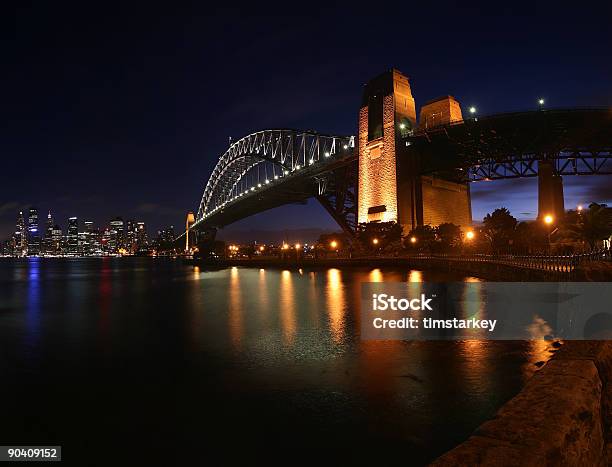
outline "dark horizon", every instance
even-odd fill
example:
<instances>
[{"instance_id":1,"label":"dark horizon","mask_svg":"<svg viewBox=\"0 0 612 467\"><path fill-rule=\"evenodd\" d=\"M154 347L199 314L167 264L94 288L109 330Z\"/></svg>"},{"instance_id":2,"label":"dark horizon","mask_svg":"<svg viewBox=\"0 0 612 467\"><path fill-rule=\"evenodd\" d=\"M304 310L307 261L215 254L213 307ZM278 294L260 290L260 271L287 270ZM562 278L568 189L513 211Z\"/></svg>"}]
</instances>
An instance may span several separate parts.
<instances>
[{"instance_id":1,"label":"dark horizon","mask_svg":"<svg viewBox=\"0 0 612 467\"><path fill-rule=\"evenodd\" d=\"M42 5L16 8L2 32L2 50L7 63L4 87L1 150L5 154L0 199L0 241L12 234L18 211L37 206L41 225L50 209L64 230L69 216L92 220L101 228L115 216L145 221L150 233L172 224L179 230L187 210L196 210L206 179L230 138L238 138L255 130L273 127L311 128L324 133L355 134L362 84L385 69L395 67L408 75L418 108L432 98L447 94L455 96L464 108L475 105L480 115L537 108L537 98L544 97L546 108L612 106L611 66L606 11L512 5L501 10L448 6L444 17L435 14L443 6L402 8L354 14L350 8L330 7L306 10L290 5L282 7L283 15L252 8L203 10L197 5L170 10L150 4L146 11L133 7L92 11L82 6ZM473 219L480 222L485 213L504 205L519 219L534 218L537 204L535 178L472 185ZM338 230L332 219L313 201L304 206L287 206L239 221L221 234L274 227L276 231L311 228ZM598 177L565 177L566 206L612 201L612 188Z\"/></svg>"}]
</instances>

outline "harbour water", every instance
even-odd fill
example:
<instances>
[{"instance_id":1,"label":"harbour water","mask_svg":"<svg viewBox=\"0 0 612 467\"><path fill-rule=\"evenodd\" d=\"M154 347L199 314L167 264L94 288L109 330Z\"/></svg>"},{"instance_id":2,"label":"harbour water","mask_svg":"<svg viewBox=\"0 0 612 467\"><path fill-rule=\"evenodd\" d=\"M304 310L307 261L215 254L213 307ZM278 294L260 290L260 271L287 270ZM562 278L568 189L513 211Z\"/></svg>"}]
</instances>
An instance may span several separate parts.
<instances>
[{"instance_id":1,"label":"harbour water","mask_svg":"<svg viewBox=\"0 0 612 467\"><path fill-rule=\"evenodd\" d=\"M537 368L535 363L549 358L551 349L543 342L513 341L406 342L361 340L359 328L360 283L370 281L479 281L459 274L409 270L333 269L294 270L234 268L206 272L177 260L142 258L60 259L33 258L20 260L0 259L0 394L3 406L0 445L63 445L62 457L91 465L171 459L174 465L198 465L193 459L229 458L256 450L274 461L285 455L279 446L296 450L296 458L318 458L332 451L341 457L386 460L400 453L412 465L425 464L468 437L472 431L518 391Z\"/></svg>"}]
</instances>

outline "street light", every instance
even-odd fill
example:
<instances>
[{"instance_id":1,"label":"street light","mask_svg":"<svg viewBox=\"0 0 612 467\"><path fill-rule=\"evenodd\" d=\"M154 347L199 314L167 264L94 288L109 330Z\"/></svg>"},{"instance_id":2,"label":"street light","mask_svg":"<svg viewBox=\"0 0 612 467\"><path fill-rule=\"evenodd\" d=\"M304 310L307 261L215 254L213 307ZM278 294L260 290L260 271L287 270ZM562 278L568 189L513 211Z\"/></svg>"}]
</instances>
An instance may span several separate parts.
<instances>
[{"instance_id":1,"label":"street light","mask_svg":"<svg viewBox=\"0 0 612 467\"><path fill-rule=\"evenodd\" d=\"M295 245L295 249L298 250L301 248L301 244L297 243Z\"/></svg>"},{"instance_id":2,"label":"street light","mask_svg":"<svg viewBox=\"0 0 612 467\"><path fill-rule=\"evenodd\" d=\"M538 104L541 106L543 106L545 102L546 101L542 98L539 98L538 100Z\"/></svg>"},{"instance_id":3,"label":"street light","mask_svg":"<svg viewBox=\"0 0 612 467\"><path fill-rule=\"evenodd\" d=\"M551 241L551 235L557 231L557 229L556 228L552 230L549 227L547 235L548 245L547 244L548 248L549 253L550 253ZM549 214L544 217L544 222L547 226L551 226L552 225L554 221L554 217Z\"/></svg>"},{"instance_id":4,"label":"street light","mask_svg":"<svg viewBox=\"0 0 612 467\"><path fill-rule=\"evenodd\" d=\"M410 242L413 244L415 244L417 242L417 238L414 236L413 236L410 238Z\"/></svg>"},{"instance_id":5,"label":"street light","mask_svg":"<svg viewBox=\"0 0 612 467\"><path fill-rule=\"evenodd\" d=\"M336 249L338 245L337 241L334 240L330 242L330 246L332 249Z\"/></svg>"},{"instance_id":6,"label":"street light","mask_svg":"<svg viewBox=\"0 0 612 467\"><path fill-rule=\"evenodd\" d=\"M578 205L577 207L577 211L580 212L583 210L583 206L582 205Z\"/></svg>"},{"instance_id":7,"label":"street light","mask_svg":"<svg viewBox=\"0 0 612 467\"><path fill-rule=\"evenodd\" d=\"M259 251L262 252L263 252L265 248L263 245L259 247Z\"/></svg>"},{"instance_id":8,"label":"street light","mask_svg":"<svg viewBox=\"0 0 612 467\"><path fill-rule=\"evenodd\" d=\"M374 238L372 241L372 242L374 245L378 245L379 241L377 238Z\"/></svg>"},{"instance_id":9,"label":"street light","mask_svg":"<svg viewBox=\"0 0 612 467\"><path fill-rule=\"evenodd\" d=\"M476 107L472 106L470 107L469 108L469 112L471 115L475 115L476 111L477 111Z\"/></svg>"},{"instance_id":10,"label":"street light","mask_svg":"<svg viewBox=\"0 0 612 467\"><path fill-rule=\"evenodd\" d=\"M474 239L475 235L475 234L472 230L466 232L466 238L467 240L471 240Z\"/></svg>"}]
</instances>

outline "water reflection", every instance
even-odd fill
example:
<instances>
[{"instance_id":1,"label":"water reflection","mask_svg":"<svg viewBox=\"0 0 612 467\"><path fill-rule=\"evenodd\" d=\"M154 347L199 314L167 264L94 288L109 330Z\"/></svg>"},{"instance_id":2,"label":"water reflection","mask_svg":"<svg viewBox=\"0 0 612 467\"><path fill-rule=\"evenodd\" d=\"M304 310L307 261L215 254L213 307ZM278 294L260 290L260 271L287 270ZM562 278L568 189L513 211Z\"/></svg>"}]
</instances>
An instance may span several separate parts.
<instances>
[{"instance_id":1,"label":"water reflection","mask_svg":"<svg viewBox=\"0 0 612 467\"><path fill-rule=\"evenodd\" d=\"M235 349L240 349L241 345L243 330L243 314L242 297L240 283L240 276L238 268L234 267L230 269L230 278L228 290L229 294L229 308L228 310L230 339Z\"/></svg>"},{"instance_id":2,"label":"water reflection","mask_svg":"<svg viewBox=\"0 0 612 467\"><path fill-rule=\"evenodd\" d=\"M331 335L336 343L342 342L344 338L344 316L346 309L344 297L345 296L342 284L341 270L336 269L329 269L327 273L327 283L326 288L327 310L329 319Z\"/></svg>"},{"instance_id":3,"label":"water reflection","mask_svg":"<svg viewBox=\"0 0 612 467\"><path fill-rule=\"evenodd\" d=\"M40 276L41 258L29 258L27 262L27 272L28 276L27 285L27 307L26 311L27 321L27 325L26 344L30 347L35 347L38 343L40 336L41 304Z\"/></svg>"},{"instance_id":4,"label":"water reflection","mask_svg":"<svg viewBox=\"0 0 612 467\"><path fill-rule=\"evenodd\" d=\"M198 439L209 438L211 431L238 430L240 435L283 441L282 434L314 444L323 439L343 446L369 435L399 445L422 465L470 434L485 419L492 416L500 405L519 391L526 378L538 368L533 364L548 359L551 350L545 342L495 342L480 340L438 342L364 341L360 335L361 282L400 281L412 292L431 282L474 281L457 273L379 269L323 269L283 270L235 269L216 271L198 270L178 262L133 259L124 261L22 262L0 270L0 341L6 350L2 369L20 368L27 356L22 349L36 345L35 354L44 367L64 375L54 381L70 380L70 391L58 391L57 383L25 382L22 387L40 387L51 407L70 407L76 395L90 398L92 408L103 406L99 419L120 419L134 429L137 420L164 434L164 419L150 413L150 407L171 394L181 394L172 403L170 418ZM486 318L478 283L465 295L464 315ZM44 417L72 427L84 425L80 419L62 410L62 417ZM4 395L28 410L28 401L17 389ZM147 394L152 394L144 404L130 404ZM122 413L136 410L136 416L120 418ZM66 427L57 429L58 436L66 434ZM39 414L33 412L25 414L30 420ZM14 428L15 416L5 424ZM116 402L127 401L117 409Z\"/></svg>"},{"instance_id":5,"label":"water reflection","mask_svg":"<svg viewBox=\"0 0 612 467\"><path fill-rule=\"evenodd\" d=\"M377 268L372 270L369 274L369 281L372 282L382 282L383 280L383 275L380 269Z\"/></svg>"},{"instance_id":6,"label":"water reflection","mask_svg":"<svg viewBox=\"0 0 612 467\"><path fill-rule=\"evenodd\" d=\"M280 289L279 300L281 323L281 327L285 344L292 345L294 340L296 329L296 317L295 300L296 298L293 289L293 282L291 272L287 270L283 270L280 279Z\"/></svg>"}]
</instances>

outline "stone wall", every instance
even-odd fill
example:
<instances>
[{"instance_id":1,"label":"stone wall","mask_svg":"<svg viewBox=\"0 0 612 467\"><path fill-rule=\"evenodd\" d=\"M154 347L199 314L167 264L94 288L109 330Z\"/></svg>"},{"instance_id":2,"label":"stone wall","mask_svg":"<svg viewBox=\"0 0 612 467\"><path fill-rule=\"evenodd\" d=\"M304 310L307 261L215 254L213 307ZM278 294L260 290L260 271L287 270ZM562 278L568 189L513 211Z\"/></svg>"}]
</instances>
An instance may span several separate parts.
<instances>
[{"instance_id":1,"label":"stone wall","mask_svg":"<svg viewBox=\"0 0 612 467\"><path fill-rule=\"evenodd\" d=\"M432 177L422 176L421 179L423 210L423 224L435 226L449 222L460 226L464 228L471 226L472 222L471 208L471 204L468 184L456 183Z\"/></svg>"},{"instance_id":2,"label":"stone wall","mask_svg":"<svg viewBox=\"0 0 612 467\"><path fill-rule=\"evenodd\" d=\"M612 446L610 433L612 392L609 385L612 380L612 341L573 341L565 344L557 354L537 373L531 378L519 394L500 409L493 419L482 424L468 440L434 461L432 466L483 465L508 466L564 465L571 466L597 466L610 465Z\"/></svg>"}]
</instances>

